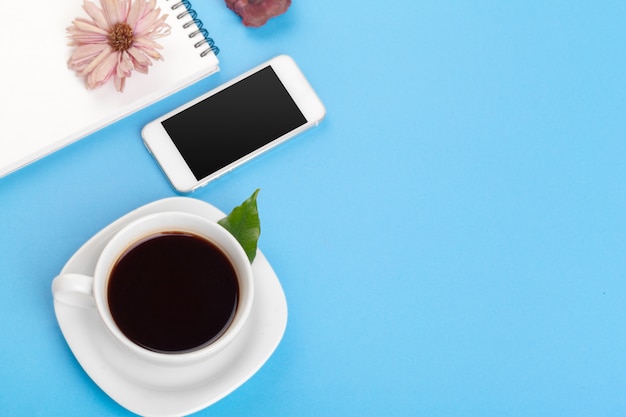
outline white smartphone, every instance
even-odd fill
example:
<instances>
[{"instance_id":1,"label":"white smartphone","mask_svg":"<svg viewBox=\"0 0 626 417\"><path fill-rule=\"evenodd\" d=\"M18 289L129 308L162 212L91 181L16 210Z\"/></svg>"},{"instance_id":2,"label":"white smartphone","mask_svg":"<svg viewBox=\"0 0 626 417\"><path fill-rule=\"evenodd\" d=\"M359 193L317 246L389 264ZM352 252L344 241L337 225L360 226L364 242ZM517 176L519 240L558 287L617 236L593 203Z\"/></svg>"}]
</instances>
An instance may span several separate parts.
<instances>
[{"instance_id":1,"label":"white smartphone","mask_svg":"<svg viewBox=\"0 0 626 417\"><path fill-rule=\"evenodd\" d=\"M182 193L189 193L307 129L317 125L325 116L325 108L311 86L293 60L282 54L147 124L142 131L143 141L160 166L175 189Z\"/></svg>"}]
</instances>

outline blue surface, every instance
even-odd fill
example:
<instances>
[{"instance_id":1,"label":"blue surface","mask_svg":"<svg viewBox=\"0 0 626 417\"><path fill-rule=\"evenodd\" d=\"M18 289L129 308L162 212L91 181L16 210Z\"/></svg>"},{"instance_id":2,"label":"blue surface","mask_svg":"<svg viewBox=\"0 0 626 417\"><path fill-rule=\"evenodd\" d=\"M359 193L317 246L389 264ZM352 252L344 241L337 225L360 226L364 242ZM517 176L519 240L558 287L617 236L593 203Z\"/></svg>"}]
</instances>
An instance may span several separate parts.
<instances>
[{"instance_id":1,"label":"blue surface","mask_svg":"<svg viewBox=\"0 0 626 417\"><path fill-rule=\"evenodd\" d=\"M624 2L463 1L368 3L353 1L295 1L287 14L258 29L246 29L221 0L193 2L221 49L221 72L38 162L0 180L0 316L0 413L4 416L122 416L130 414L105 395L80 368L61 335L53 313L50 283L74 251L102 227L140 205L175 194L141 143L140 130L148 121L277 54L287 53L297 61L327 106L327 120L320 126L197 192L194 196L228 211L260 187L259 204L263 230L260 246L281 279L289 305L289 322L283 341L266 365L237 391L197 415L208 416L626 416L626 94L626 6Z\"/></svg>"}]
</instances>

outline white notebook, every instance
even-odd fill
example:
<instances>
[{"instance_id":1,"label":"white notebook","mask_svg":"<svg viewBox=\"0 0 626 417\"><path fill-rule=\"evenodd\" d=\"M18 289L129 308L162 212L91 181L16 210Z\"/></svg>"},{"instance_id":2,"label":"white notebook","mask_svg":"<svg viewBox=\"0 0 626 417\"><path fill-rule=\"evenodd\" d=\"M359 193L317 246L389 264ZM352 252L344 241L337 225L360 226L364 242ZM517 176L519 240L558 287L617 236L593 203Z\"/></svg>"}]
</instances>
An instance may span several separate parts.
<instances>
[{"instance_id":1,"label":"white notebook","mask_svg":"<svg viewBox=\"0 0 626 417\"><path fill-rule=\"evenodd\" d=\"M8 174L178 90L218 70L217 51L203 26L202 22L187 0L157 0L162 14L168 14L167 22L171 27L171 34L157 40L163 47L160 52L164 59L153 63L147 75L135 72L126 81L124 92L116 91L112 78L104 85L92 90L86 88L83 80L66 66L73 49L68 44L66 29L76 17L89 18L82 6L82 0L38 0L28 3L28 13L24 13L24 3L11 1L3 4L3 15L8 16L0 26L0 50L3 56L0 79L0 177ZM93 2L100 7L98 0Z\"/></svg>"}]
</instances>

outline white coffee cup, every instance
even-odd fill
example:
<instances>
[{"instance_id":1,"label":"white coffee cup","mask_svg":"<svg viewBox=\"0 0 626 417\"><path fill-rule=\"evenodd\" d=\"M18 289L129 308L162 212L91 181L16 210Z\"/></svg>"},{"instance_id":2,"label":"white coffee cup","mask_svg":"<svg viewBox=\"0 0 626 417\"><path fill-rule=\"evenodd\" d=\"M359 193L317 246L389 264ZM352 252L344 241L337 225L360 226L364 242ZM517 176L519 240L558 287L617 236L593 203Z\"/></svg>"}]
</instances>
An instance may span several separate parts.
<instances>
[{"instance_id":1,"label":"white coffee cup","mask_svg":"<svg viewBox=\"0 0 626 417\"><path fill-rule=\"evenodd\" d=\"M253 302L254 286L250 262L238 241L225 229L215 222L197 215L181 212L161 212L140 218L126 225L115 234L105 246L98 258L93 276L71 273L64 273L53 279L52 290L55 300L75 307L95 309L105 326L111 334L126 350L131 351L142 358L164 364L183 364L206 358L228 345L240 332L249 317ZM140 346L128 338L117 325L109 306L107 295L110 275L119 258L131 247L150 236L173 232L191 234L207 240L220 249L230 261L236 273L239 291L236 309L230 324L216 340L197 348L178 352L159 352Z\"/></svg>"}]
</instances>

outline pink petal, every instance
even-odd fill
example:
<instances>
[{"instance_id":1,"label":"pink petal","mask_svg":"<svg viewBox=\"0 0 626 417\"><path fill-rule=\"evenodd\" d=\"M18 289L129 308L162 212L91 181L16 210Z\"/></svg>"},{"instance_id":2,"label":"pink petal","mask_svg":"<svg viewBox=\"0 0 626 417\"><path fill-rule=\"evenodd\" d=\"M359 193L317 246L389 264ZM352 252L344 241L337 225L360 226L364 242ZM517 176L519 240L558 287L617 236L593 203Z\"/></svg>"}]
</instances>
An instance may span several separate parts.
<instances>
[{"instance_id":1,"label":"pink petal","mask_svg":"<svg viewBox=\"0 0 626 417\"><path fill-rule=\"evenodd\" d=\"M149 13L156 8L156 0L149 0L147 3L143 13L141 17L143 18Z\"/></svg>"},{"instance_id":2,"label":"pink petal","mask_svg":"<svg viewBox=\"0 0 626 417\"><path fill-rule=\"evenodd\" d=\"M149 56L147 56L144 52L137 48L129 48L129 50L127 51L133 60L134 69L142 73L147 74L150 66L152 65L152 61Z\"/></svg>"},{"instance_id":3,"label":"pink petal","mask_svg":"<svg viewBox=\"0 0 626 417\"><path fill-rule=\"evenodd\" d=\"M96 25L91 21L85 20L87 19L78 18L73 21L73 26L68 27L68 31L77 33L82 34L80 33L89 34L96 34L104 36L108 36L109 31L101 28Z\"/></svg>"},{"instance_id":4,"label":"pink petal","mask_svg":"<svg viewBox=\"0 0 626 417\"><path fill-rule=\"evenodd\" d=\"M88 0L84 0L83 8L87 13L100 28L106 30L108 29L108 23L104 14L101 8L97 7L95 4Z\"/></svg>"},{"instance_id":5,"label":"pink petal","mask_svg":"<svg viewBox=\"0 0 626 417\"><path fill-rule=\"evenodd\" d=\"M118 53L110 53L88 74L87 79L87 83L89 88L94 88L103 84L113 75L116 69L118 58Z\"/></svg>"},{"instance_id":6,"label":"pink petal","mask_svg":"<svg viewBox=\"0 0 626 417\"><path fill-rule=\"evenodd\" d=\"M123 0L100 0L103 10L105 16L109 27L110 27L125 20L123 20L126 16L126 10L122 10L128 6L127 1Z\"/></svg>"},{"instance_id":7,"label":"pink petal","mask_svg":"<svg viewBox=\"0 0 626 417\"><path fill-rule=\"evenodd\" d=\"M120 77L129 77L131 74L134 67L133 62L129 54L125 52L118 54L118 61L116 69L116 75Z\"/></svg>"},{"instance_id":8,"label":"pink petal","mask_svg":"<svg viewBox=\"0 0 626 417\"><path fill-rule=\"evenodd\" d=\"M144 36L139 36L134 39L133 45L137 47L145 50L146 49L151 49L155 50L158 49L162 49L162 46L152 39L148 37Z\"/></svg>"},{"instance_id":9,"label":"pink petal","mask_svg":"<svg viewBox=\"0 0 626 417\"><path fill-rule=\"evenodd\" d=\"M145 2L136 0L132 2L126 21L127 24L133 28L135 28L137 22L141 17L146 4Z\"/></svg>"},{"instance_id":10,"label":"pink petal","mask_svg":"<svg viewBox=\"0 0 626 417\"><path fill-rule=\"evenodd\" d=\"M120 78L116 76L115 75L114 80L115 86L117 91L122 92L124 91L125 85L125 77Z\"/></svg>"},{"instance_id":11,"label":"pink petal","mask_svg":"<svg viewBox=\"0 0 626 417\"><path fill-rule=\"evenodd\" d=\"M146 68L146 72L148 66L152 65L150 57L146 55L143 51L135 47L130 47L127 52L133 60L136 68L139 67Z\"/></svg>"},{"instance_id":12,"label":"pink petal","mask_svg":"<svg viewBox=\"0 0 626 417\"><path fill-rule=\"evenodd\" d=\"M109 58L110 55L115 55L114 51L113 51L109 45L105 45L105 47L99 55L97 56L83 68L79 75L87 76L92 72L104 61Z\"/></svg>"},{"instance_id":13,"label":"pink petal","mask_svg":"<svg viewBox=\"0 0 626 417\"><path fill-rule=\"evenodd\" d=\"M160 12L160 8L151 10L140 19L137 22L135 28L135 33L142 34L149 32L151 28L153 28L155 23L158 19Z\"/></svg>"},{"instance_id":14,"label":"pink petal","mask_svg":"<svg viewBox=\"0 0 626 417\"><path fill-rule=\"evenodd\" d=\"M68 65L70 68L78 71L82 71L89 63L99 55L100 55L107 46L106 44L88 44L79 46L75 49L68 61Z\"/></svg>"}]
</instances>

